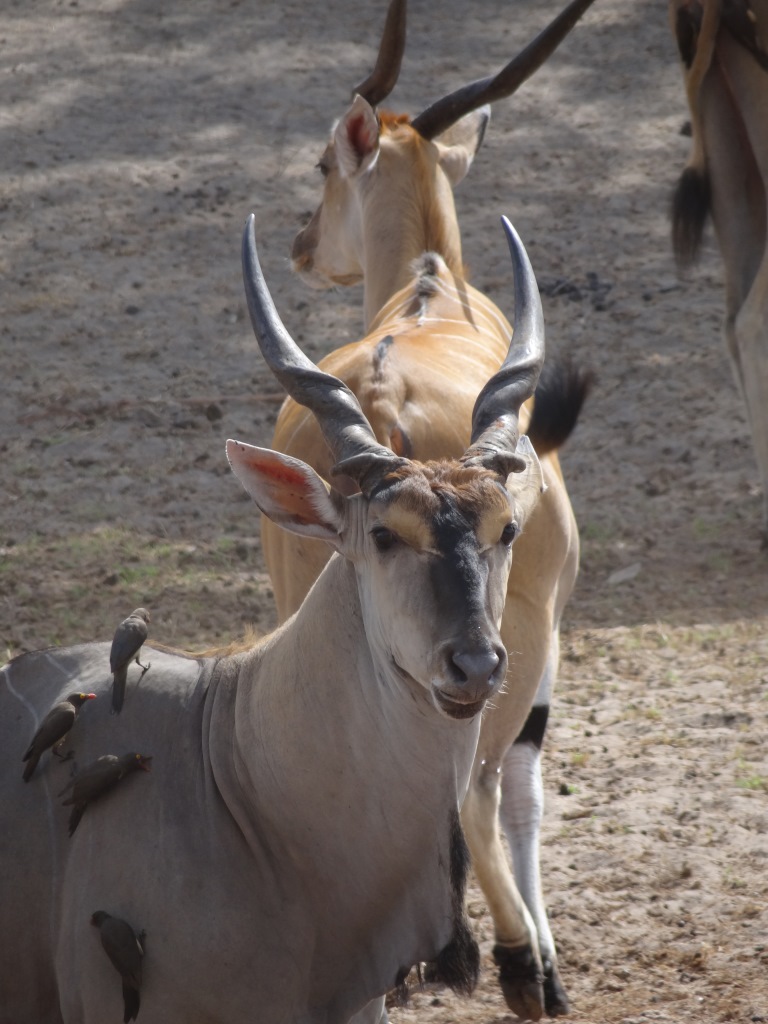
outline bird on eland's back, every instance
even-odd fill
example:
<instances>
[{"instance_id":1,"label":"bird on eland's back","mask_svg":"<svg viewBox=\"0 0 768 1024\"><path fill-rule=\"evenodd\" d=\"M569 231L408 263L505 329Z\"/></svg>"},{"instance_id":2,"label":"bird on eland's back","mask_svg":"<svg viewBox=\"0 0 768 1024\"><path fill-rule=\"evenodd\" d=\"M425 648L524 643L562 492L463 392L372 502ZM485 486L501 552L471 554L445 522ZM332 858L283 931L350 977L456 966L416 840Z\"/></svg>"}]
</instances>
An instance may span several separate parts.
<instances>
[{"instance_id":1,"label":"bird on eland's back","mask_svg":"<svg viewBox=\"0 0 768 1024\"><path fill-rule=\"evenodd\" d=\"M121 976L124 1006L124 1024L137 1017L140 1006L140 990L142 978L143 934L137 935L128 923L103 911L99 910L92 913L91 924L99 929L102 945L110 960Z\"/></svg>"},{"instance_id":2,"label":"bird on eland's back","mask_svg":"<svg viewBox=\"0 0 768 1024\"><path fill-rule=\"evenodd\" d=\"M142 676L151 666L151 662L144 665L139 661L139 653L148 636L149 612L141 607L136 609L120 623L115 632L110 653L110 669L113 674L112 705L112 713L120 714L124 701L128 667L133 660L142 668Z\"/></svg>"},{"instance_id":3,"label":"bird on eland's back","mask_svg":"<svg viewBox=\"0 0 768 1024\"><path fill-rule=\"evenodd\" d=\"M45 749L52 748L52 753L61 758L59 750L64 743L82 705L87 701L96 697L95 693L76 692L71 694L62 701L54 705L44 718L22 758L27 764L23 773L24 782L29 781Z\"/></svg>"},{"instance_id":4,"label":"bird on eland's back","mask_svg":"<svg viewBox=\"0 0 768 1024\"><path fill-rule=\"evenodd\" d=\"M132 751L121 756L110 754L104 755L87 765L62 789L58 795L71 794L62 803L73 807L69 821L69 836L73 835L88 804L104 795L129 773L140 769L149 773L151 758Z\"/></svg>"}]
</instances>

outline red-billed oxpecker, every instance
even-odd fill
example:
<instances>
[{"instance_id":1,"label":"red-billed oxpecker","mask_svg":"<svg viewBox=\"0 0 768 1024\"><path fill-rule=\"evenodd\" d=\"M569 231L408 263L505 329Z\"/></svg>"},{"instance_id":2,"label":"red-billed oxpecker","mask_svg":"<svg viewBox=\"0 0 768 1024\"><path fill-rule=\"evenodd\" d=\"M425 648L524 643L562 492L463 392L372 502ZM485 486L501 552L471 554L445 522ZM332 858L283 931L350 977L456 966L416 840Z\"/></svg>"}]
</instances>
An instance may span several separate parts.
<instances>
[{"instance_id":1,"label":"red-billed oxpecker","mask_svg":"<svg viewBox=\"0 0 768 1024\"><path fill-rule=\"evenodd\" d=\"M120 756L109 754L101 756L78 772L58 795L70 794L61 804L72 806L69 822L69 836L73 835L87 806L110 791L129 773L139 770L149 772L152 759L133 751Z\"/></svg>"},{"instance_id":2,"label":"red-billed oxpecker","mask_svg":"<svg viewBox=\"0 0 768 1024\"><path fill-rule=\"evenodd\" d=\"M110 961L121 977L124 1009L123 1020L124 1024L137 1018L140 1007L140 992L142 980L142 969L144 933L137 934L127 922L100 909L91 915L91 924L99 930L101 943Z\"/></svg>"},{"instance_id":3,"label":"red-billed oxpecker","mask_svg":"<svg viewBox=\"0 0 768 1024\"><path fill-rule=\"evenodd\" d=\"M76 692L71 694L64 700L54 705L44 718L22 758L27 763L23 773L24 782L28 782L32 776L42 755L46 749L51 748L53 755L65 759L60 752L83 704L96 697L95 693Z\"/></svg>"},{"instance_id":4,"label":"red-billed oxpecker","mask_svg":"<svg viewBox=\"0 0 768 1024\"><path fill-rule=\"evenodd\" d=\"M145 666L139 661L139 653L148 636L149 612L141 607L136 609L120 623L115 632L110 653L110 669L113 674L112 705L112 713L119 714L122 709L124 701L128 667L134 660L142 669L141 678L152 665L148 661Z\"/></svg>"}]
</instances>

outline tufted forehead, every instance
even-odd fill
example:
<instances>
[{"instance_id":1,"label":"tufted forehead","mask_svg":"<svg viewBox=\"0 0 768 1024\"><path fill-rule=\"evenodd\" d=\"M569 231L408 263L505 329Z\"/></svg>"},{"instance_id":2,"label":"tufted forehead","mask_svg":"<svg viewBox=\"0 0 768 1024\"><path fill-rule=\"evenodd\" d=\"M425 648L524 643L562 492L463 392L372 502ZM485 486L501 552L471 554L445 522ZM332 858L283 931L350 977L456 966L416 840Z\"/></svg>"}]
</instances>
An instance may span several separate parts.
<instances>
[{"instance_id":1,"label":"tufted forehead","mask_svg":"<svg viewBox=\"0 0 768 1024\"><path fill-rule=\"evenodd\" d=\"M465 467L453 462L434 462L422 464L409 463L387 475L371 494L370 511L378 524L392 530L414 549L426 551L447 551L471 532L481 548L497 542L504 527L513 518L509 495L490 471Z\"/></svg>"}]
</instances>

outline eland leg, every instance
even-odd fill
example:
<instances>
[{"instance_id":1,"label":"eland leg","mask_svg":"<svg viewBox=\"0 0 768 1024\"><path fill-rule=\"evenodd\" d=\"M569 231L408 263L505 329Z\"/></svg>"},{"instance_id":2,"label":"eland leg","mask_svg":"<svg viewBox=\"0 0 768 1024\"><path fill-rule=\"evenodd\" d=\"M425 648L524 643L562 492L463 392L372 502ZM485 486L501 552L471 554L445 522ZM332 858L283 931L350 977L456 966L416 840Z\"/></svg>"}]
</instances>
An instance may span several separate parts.
<instances>
[{"instance_id":1,"label":"eland leg","mask_svg":"<svg viewBox=\"0 0 768 1024\"><path fill-rule=\"evenodd\" d=\"M765 127L768 116L768 74L742 43L725 31L718 36L717 57L701 86L702 131L712 192L712 215L725 270L726 309L725 336L734 374L746 406L754 453L763 490L763 541L768 546L768 138ZM767 26L759 7L753 29L764 35Z\"/></svg>"},{"instance_id":2,"label":"eland leg","mask_svg":"<svg viewBox=\"0 0 768 1024\"><path fill-rule=\"evenodd\" d=\"M538 862L538 833L541 817L540 739L554 685L558 667L558 627L563 609L575 585L579 555L578 532L558 467L549 467L546 476L548 486L515 552L501 632L510 659L505 689L484 712L478 749L461 815L476 877L494 921L495 943L493 952L505 1001L512 1011L527 1020L565 1012L568 1003L558 975L555 949L543 907ZM515 871L501 833L507 833ZM543 929L543 944L536 925L540 919ZM538 747L531 738L538 734Z\"/></svg>"},{"instance_id":3,"label":"eland leg","mask_svg":"<svg viewBox=\"0 0 768 1024\"><path fill-rule=\"evenodd\" d=\"M513 860L515 880L522 898L534 922L543 972L544 1001L547 1014L552 1017L569 1013L569 1003L558 971L556 948L548 920L541 886L539 839L544 806L541 766L541 752L559 657L559 638L556 630L553 634L549 658L531 711L521 732L504 756L500 811L500 818Z\"/></svg>"},{"instance_id":4,"label":"eland leg","mask_svg":"<svg viewBox=\"0 0 768 1024\"><path fill-rule=\"evenodd\" d=\"M494 921L495 941L493 955L499 970L499 981L506 1003L513 1012L524 1019L537 1020L545 1013L544 978L535 924L517 887L502 832L499 813L502 796L502 769L506 753L526 720L546 665L552 625L552 609L544 602L535 605L514 594L508 597L502 622L502 634L511 658L505 687L493 706L489 706L484 713L479 744L466 797L462 809L462 822L472 859L472 866Z\"/></svg>"},{"instance_id":5,"label":"eland leg","mask_svg":"<svg viewBox=\"0 0 768 1024\"><path fill-rule=\"evenodd\" d=\"M749 422L753 449L763 490L763 544L768 547L768 256L764 256L759 271L743 304L735 317L729 317L726 323L726 337L735 372L743 394Z\"/></svg>"},{"instance_id":6,"label":"eland leg","mask_svg":"<svg viewBox=\"0 0 768 1024\"><path fill-rule=\"evenodd\" d=\"M472 858L473 868L493 918L496 937L494 958L499 968L499 979L506 1003L520 1018L539 1021L545 1009L543 972L537 946L535 925L517 888L511 873L499 830L499 808L501 796L501 759L493 758L476 765L468 793L462 808L462 822Z\"/></svg>"}]
</instances>

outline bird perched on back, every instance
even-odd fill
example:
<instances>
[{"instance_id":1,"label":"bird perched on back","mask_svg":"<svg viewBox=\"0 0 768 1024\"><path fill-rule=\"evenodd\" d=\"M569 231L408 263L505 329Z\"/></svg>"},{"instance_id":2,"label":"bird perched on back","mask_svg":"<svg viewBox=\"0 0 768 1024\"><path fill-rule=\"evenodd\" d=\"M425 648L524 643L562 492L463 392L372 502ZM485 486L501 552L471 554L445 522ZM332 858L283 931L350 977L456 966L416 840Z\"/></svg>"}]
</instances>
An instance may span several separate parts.
<instances>
[{"instance_id":1,"label":"bird perched on back","mask_svg":"<svg viewBox=\"0 0 768 1024\"><path fill-rule=\"evenodd\" d=\"M137 935L128 923L99 909L91 915L91 924L99 929L102 945L113 965L122 977L122 987L124 1006L124 1024L137 1017L140 1006L140 990L142 978L142 968L144 931Z\"/></svg>"},{"instance_id":2,"label":"bird perched on back","mask_svg":"<svg viewBox=\"0 0 768 1024\"><path fill-rule=\"evenodd\" d=\"M29 781L44 751L50 747L55 755L61 757L59 750L64 743L82 705L87 701L95 698L97 694L77 692L71 694L62 701L54 705L46 715L22 758L27 764L23 773L24 782Z\"/></svg>"},{"instance_id":3,"label":"bird perched on back","mask_svg":"<svg viewBox=\"0 0 768 1024\"><path fill-rule=\"evenodd\" d=\"M140 769L149 773L152 758L133 752L120 756L109 754L101 756L83 768L64 788L58 795L61 796L70 791L70 796L61 803L73 806L69 821L69 836L73 835L88 804L104 795L129 773Z\"/></svg>"},{"instance_id":4,"label":"bird perched on back","mask_svg":"<svg viewBox=\"0 0 768 1024\"><path fill-rule=\"evenodd\" d=\"M137 608L125 619L120 624L115 631L110 654L110 669L113 674L112 703L112 713L120 713L124 700L128 667L133 659L142 669L142 676L151 667L149 662L144 666L139 659L139 652L148 635L148 625L151 617L145 608Z\"/></svg>"}]
</instances>

